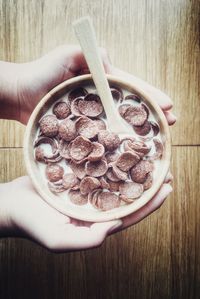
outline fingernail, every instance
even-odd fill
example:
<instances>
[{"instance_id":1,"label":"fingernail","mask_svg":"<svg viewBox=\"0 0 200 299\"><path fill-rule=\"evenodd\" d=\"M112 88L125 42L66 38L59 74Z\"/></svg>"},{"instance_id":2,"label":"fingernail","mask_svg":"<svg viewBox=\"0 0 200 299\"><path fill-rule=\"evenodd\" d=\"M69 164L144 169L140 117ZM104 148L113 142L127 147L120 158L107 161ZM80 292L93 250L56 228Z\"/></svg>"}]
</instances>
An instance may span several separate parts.
<instances>
[{"instance_id":1,"label":"fingernail","mask_svg":"<svg viewBox=\"0 0 200 299\"><path fill-rule=\"evenodd\" d=\"M174 122L176 122L177 118L173 113L171 113L171 117L172 117Z\"/></svg>"},{"instance_id":2,"label":"fingernail","mask_svg":"<svg viewBox=\"0 0 200 299\"><path fill-rule=\"evenodd\" d=\"M109 233L112 233L116 231L121 227L123 223L122 220L118 220L120 221L117 221L117 223L109 229Z\"/></svg>"},{"instance_id":3,"label":"fingernail","mask_svg":"<svg viewBox=\"0 0 200 299\"><path fill-rule=\"evenodd\" d=\"M172 176L171 172L169 172L166 177L164 182L167 183L171 182L172 180L173 182L173 174Z\"/></svg>"},{"instance_id":4,"label":"fingernail","mask_svg":"<svg viewBox=\"0 0 200 299\"><path fill-rule=\"evenodd\" d=\"M168 183L165 185L167 185L168 191L168 196L173 190L172 186Z\"/></svg>"},{"instance_id":5,"label":"fingernail","mask_svg":"<svg viewBox=\"0 0 200 299\"><path fill-rule=\"evenodd\" d=\"M164 113L168 122L168 123L170 126L174 124L176 122L177 118L171 111L164 111Z\"/></svg>"}]
</instances>

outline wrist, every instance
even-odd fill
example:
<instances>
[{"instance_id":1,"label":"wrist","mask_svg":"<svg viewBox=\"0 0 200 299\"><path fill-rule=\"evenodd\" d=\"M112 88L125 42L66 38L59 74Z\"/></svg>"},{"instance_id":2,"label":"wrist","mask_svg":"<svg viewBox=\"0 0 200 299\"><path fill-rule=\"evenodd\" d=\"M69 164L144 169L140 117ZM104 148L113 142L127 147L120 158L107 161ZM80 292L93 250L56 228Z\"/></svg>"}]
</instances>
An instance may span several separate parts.
<instances>
[{"instance_id":1,"label":"wrist","mask_svg":"<svg viewBox=\"0 0 200 299\"><path fill-rule=\"evenodd\" d=\"M0 61L0 118L7 119L19 120L19 110L18 91L18 84L19 72L20 64L12 63L8 62Z\"/></svg>"}]
</instances>

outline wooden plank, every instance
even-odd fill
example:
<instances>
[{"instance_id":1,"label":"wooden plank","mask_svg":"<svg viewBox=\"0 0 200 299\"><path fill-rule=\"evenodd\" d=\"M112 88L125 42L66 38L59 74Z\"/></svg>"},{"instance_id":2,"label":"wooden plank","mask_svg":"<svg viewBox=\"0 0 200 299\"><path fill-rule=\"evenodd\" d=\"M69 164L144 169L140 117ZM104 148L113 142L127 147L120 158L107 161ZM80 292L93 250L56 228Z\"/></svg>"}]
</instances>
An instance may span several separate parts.
<instances>
[{"instance_id":1,"label":"wooden plank","mask_svg":"<svg viewBox=\"0 0 200 299\"><path fill-rule=\"evenodd\" d=\"M200 144L200 129L199 80L199 45L198 40L199 34L198 17L200 9L199 1L180 0L176 1L168 0L164 1L144 0L120 0L116 1L108 0L95 1L91 0L61 0L53 1L43 0L37 1L31 0L27 1L23 0L0 0L0 12L1 24L0 39L1 43L0 54L0 59L19 62L25 62L36 58L63 43L77 43L71 27L72 21L81 16L90 14L93 19L97 34L99 44L106 47L114 64L121 68L137 75L163 90L171 96L174 101L174 110L180 120L172 132L173 144ZM23 133L24 131L22 127L13 122L0 121L0 127L3 137L0 141L0 147L22 145Z\"/></svg>"},{"instance_id":2,"label":"wooden plank","mask_svg":"<svg viewBox=\"0 0 200 299\"><path fill-rule=\"evenodd\" d=\"M8 149L10 148L6 149L0 149L0 157L1 165L0 170L1 168L0 175L0 183L2 183L10 181L20 176L26 175L26 171L24 163L23 156L22 148L16 149L17 148Z\"/></svg>"},{"instance_id":3,"label":"wooden plank","mask_svg":"<svg viewBox=\"0 0 200 299\"><path fill-rule=\"evenodd\" d=\"M175 298L179 299L186 298L198 299L200 291L200 236L199 225L200 203L199 199L200 171L199 159L200 153L200 147L194 146L190 147L173 147L172 171L174 175L174 192L161 208L142 222L130 228L107 239L101 248L79 252L69 253L57 255L49 252L30 241L18 239L0 239L0 298L42 298L46 299L53 298L120 298L148 298L161 299ZM22 156L22 149L12 149L8 150L2 149L0 153L0 160L2 164L0 178L0 183L25 174Z\"/></svg>"}]
</instances>

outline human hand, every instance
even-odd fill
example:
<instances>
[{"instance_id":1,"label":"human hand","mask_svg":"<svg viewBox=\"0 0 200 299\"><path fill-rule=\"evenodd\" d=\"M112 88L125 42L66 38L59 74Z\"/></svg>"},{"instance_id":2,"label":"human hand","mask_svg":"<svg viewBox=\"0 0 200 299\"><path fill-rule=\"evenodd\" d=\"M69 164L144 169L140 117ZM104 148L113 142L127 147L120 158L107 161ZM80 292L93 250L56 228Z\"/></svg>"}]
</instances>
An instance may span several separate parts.
<instances>
[{"instance_id":1,"label":"human hand","mask_svg":"<svg viewBox=\"0 0 200 299\"><path fill-rule=\"evenodd\" d=\"M88 68L80 47L73 45L65 45L57 47L57 48L38 59L27 63L11 63L0 61L0 109L0 118L13 119L17 120L24 124L28 122L30 115L37 104L44 95L57 85L68 79L82 74L89 73ZM110 63L107 55L105 49L100 48L100 52L106 73L110 71L109 67Z\"/></svg>"},{"instance_id":2,"label":"human hand","mask_svg":"<svg viewBox=\"0 0 200 299\"><path fill-rule=\"evenodd\" d=\"M78 250L97 247L103 242L106 236L122 224L121 220L117 220L108 222L94 223L85 222L72 219L62 214L48 205L38 194L34 189L29 178L27 177L21 177L9 183L0 185L0 235L8 236L8 235L28 238L55 252L64 252L74 250Z\"/></svg>"},{"instance_id":3,"label":"human hand","mask_svg":"<svg viewBox=\"0 0 200 299\"><path fill-rule=\"evenodd\" d=\"M26 124L33 110L42 97L57 85L61 83L66 80L81 74L89 73L89 71L84 57L80 48L80 47L72 45L64 45L57 48L38 59L27 63L17 64L17 69L16 73L17 81L17 95L12 97L15 97L16 105L18 112L16 110L17 118L21 123ZM109 72L110 63L107 56L106 51L102 48L100 48L100 52L104 66L106 72Z\"/></svg>"}]
</instances>

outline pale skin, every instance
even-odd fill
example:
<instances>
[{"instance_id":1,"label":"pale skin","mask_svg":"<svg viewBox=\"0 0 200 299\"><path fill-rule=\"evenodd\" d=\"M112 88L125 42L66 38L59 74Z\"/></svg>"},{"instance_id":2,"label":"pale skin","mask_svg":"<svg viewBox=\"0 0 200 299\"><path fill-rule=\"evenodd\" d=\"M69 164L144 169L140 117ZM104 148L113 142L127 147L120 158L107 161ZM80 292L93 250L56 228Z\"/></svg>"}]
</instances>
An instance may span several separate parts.
<instances>
[{"instance_id":1,"label":"pale skin","mask_svg":"<svg viewBox=\"0 0 200 299\"><path fill-rule=\"evenodd\" d=\"M0 236L4 237L9 236L16 236L28 238L53 251L58 252L62 252L92 248L99 246L107 236L137 223L159 208L172 190L171 184L172 178L170 172L166 178L164 183L156 195L149 203L138 211L120 220L98 223L91 223L75 220L64 215L55 210L46 203L42 199L34 189L28 177L21 177L4 184L0 184ZM22 64L18 64L5 62L0 62L0 118L7 119L13 119L26 124L34 108L42 97L55 86L67 79L85 73L89 73L85 60L79 47L75 46L62 46L57 48L41 58L31 62ZM102 58L106 72L130 80L145 91L154 96L164 113L169 125L174 125L176 118L171 111L172 107L172 102L169 97L154 87L134 76L120 70L112 66L104 49L100 49Z\"/></svg>"}]
</instances>

